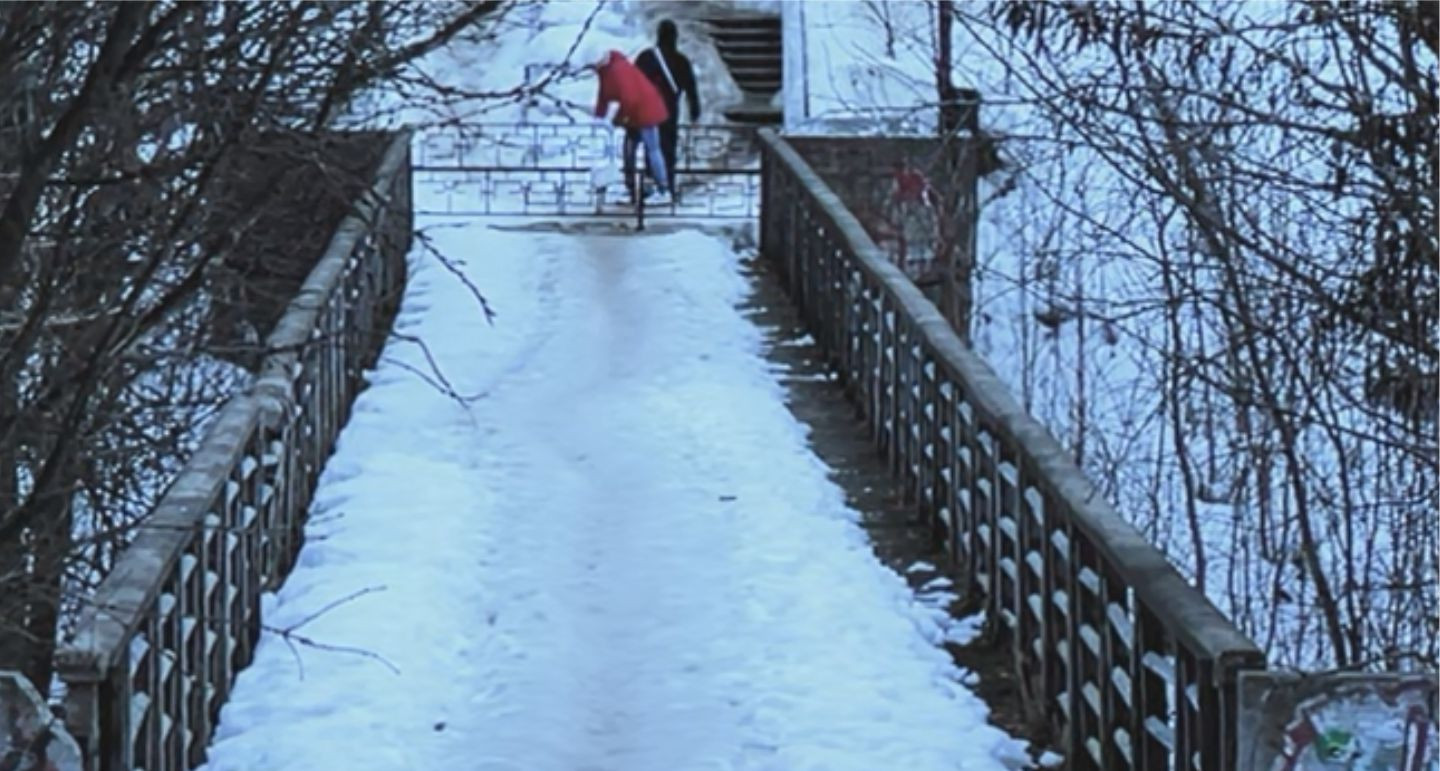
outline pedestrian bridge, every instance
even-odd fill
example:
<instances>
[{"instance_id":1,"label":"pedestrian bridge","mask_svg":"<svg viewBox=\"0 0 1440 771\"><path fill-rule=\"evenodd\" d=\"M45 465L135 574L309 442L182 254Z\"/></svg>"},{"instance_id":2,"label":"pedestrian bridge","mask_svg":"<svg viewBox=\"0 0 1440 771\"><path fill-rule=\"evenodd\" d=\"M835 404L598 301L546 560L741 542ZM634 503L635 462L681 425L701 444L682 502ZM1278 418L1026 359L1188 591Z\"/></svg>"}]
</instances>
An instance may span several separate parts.
<instances>
[{"instance_id":1,"label":"pedestrian bridge","mask_svg":"<svg viewBox=\"0 0 1440 771\"><path fill-rule=\"evenodd\" d=\"M1025 767L1024 747L990 725L953 654L993 691L992 714L1080 769L1279 768L1305 746L1287 731L1295 710L1265 701L1290 683L1265 672L1263 655L1098 495L1053 437L1024 411L912 280L944 230L907 221L886 231L887 209L865 197L938 152L933 142L803 139L717 128L691 130L682 147L682 201L644 215L608 207L584 181L608 141L585 127L475 126L416 137L396 135L373 181L274 330L255 386L233 399L96 595L56 665L66 686L64 722L91 769L281 768L752 769ZM948 151L950 194L974 196L974 139ZM976 630L949 611L981 612ZM434 234L414 239L416 218Z\"/></svg>"}]
</instances>

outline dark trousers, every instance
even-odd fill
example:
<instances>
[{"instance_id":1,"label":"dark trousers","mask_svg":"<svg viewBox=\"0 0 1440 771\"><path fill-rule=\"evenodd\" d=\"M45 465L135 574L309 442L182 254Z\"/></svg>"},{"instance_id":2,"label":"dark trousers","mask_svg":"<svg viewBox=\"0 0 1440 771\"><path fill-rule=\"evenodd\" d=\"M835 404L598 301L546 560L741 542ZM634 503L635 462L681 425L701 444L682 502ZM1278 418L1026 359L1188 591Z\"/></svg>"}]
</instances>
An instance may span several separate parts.
<instances>
[{"instance_id":1,"label":"dark trousers","mask_svg":"<svg viewBox=\"0 0 1440 771\"><path fill-rule=\"evenodd\" d=\"M678 119L673 116L658 126L661 146L672 194L678 190L676 161L678 134ZM627 128L623 151L623 171L625 187L632 197L635 189L635 174L636 168L635 157L637 149L642 146L639 130ZM652 180L655 177L651 171Z\"/></svg>"}]
</instances>

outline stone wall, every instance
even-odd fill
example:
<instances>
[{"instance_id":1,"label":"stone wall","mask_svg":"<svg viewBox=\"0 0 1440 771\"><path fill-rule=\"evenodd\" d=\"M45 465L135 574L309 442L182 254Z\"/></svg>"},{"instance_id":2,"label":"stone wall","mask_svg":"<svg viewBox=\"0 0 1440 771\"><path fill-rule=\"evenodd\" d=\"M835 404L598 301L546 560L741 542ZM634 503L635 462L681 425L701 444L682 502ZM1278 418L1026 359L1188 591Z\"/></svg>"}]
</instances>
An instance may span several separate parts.
<instances>
[{"instance_id":1,"label":"stone wall","mask_svg":"<svg viewBox=\"0 0 1440 771\"><path fill-rule=\"evenodd\" d=\"M816 137L786 137L856 217L873 240L917 283L925 286L935 281L936 261L949 243L961 238L964 230L957 218L964 195L973 195L974 177L960 162L967 152L968 140L949 140L961 145L949 145L938 137L890 137L876 136Z\"/></svg>"}]
</instances>

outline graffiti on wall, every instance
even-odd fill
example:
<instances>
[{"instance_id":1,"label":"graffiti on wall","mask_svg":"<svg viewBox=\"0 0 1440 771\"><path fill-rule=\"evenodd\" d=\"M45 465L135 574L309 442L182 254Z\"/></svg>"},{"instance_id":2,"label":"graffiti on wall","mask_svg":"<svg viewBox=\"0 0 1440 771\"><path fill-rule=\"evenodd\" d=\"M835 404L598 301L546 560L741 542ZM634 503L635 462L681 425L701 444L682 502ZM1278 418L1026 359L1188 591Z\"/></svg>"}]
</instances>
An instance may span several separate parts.
<instances>
[{"instance_id":1,"label":"graffiti on wall","mask_svg":"<svg viewBox=\"0 0 1440 771\"><path fill-rule=\"evenodd\" d=\"M1440 756L1437 752L1437 728L1431 704L1435 691L1434 684L1413 680L1357 682L1323 691L1298 702L1283 729L1283 747L1271 766L1271 771L1433 771L1440 767Z\"/></svg>"}]
</instances>

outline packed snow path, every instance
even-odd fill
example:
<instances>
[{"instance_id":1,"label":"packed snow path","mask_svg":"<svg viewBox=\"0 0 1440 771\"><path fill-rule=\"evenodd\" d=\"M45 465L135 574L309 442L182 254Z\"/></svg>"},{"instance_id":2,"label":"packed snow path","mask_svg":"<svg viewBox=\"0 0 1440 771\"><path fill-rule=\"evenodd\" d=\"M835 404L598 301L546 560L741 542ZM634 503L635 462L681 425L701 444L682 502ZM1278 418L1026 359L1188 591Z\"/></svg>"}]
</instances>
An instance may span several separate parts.
<instances>
[{"instance_id":1,"label":"packed snow path","mask_svg":"<svg viewBox=\"0 0 1440 771\"><path fill-rule=\"evenodd\" d=\"M760 334L735 308L747 291L728 240L692 231L666 235L586 236L498 229L474 222L437 233L438 245L498 311L492 327L464 283L432 257L417 254L396 331L322 477L300 563L265 611L267 632L222 715L209 769L473 769L477 771L677 771L689 769L1002 769L1022 746L984 723L984 710L936 642L945 624L877 560L783 402L783 391L759 354Z\"/></svg>"}]
</instances>

